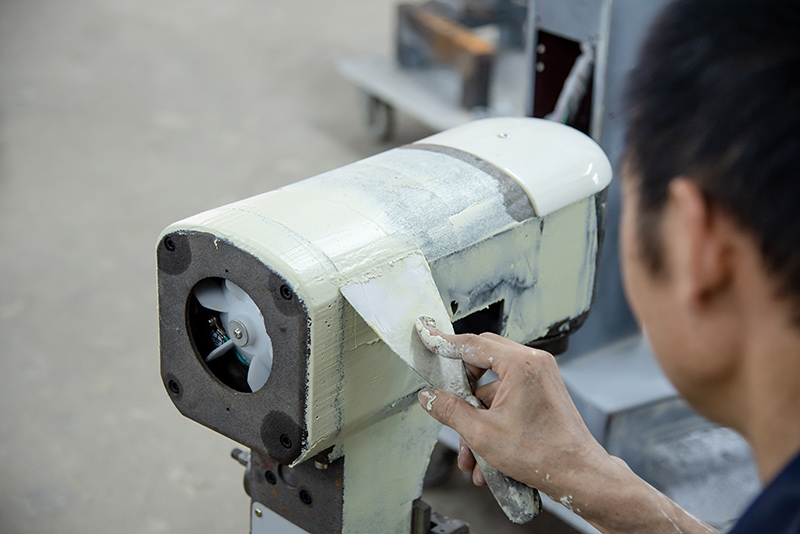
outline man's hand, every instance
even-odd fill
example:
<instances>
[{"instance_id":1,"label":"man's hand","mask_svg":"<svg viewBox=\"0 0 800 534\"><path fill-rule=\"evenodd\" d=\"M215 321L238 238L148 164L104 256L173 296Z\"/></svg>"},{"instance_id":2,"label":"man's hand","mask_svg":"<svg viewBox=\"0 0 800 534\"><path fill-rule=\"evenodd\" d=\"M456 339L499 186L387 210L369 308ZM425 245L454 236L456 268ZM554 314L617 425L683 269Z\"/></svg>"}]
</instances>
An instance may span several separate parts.
<instances>
[{"instance_id":1,"label":"man's hand","mask_svg":"<svg viewBox=\"0 0 800 534\"><path fill-rule=\"evenodd\" d=\"M418 334L427 348L440 356L464 360L469 374L478 379L490 368L500 379L478 388L475 394L489 409L477 409L456 395L431 389L420 390L419 402L434 418L458 432L469 447L461 446L458 459L459 469L473 472L473 481L480 486L485 483L472 455L470 448L503 473L536 488L581 516L603 532L717 532L684 511L633 473L623 461L608 454L589 432L566 389L553 356L548 353L521 345L494 334L446 335L422 319L417 324Z\"/></svg>"},{"instance_id":2,"label":"man's hand","mask_svg":"<svg viewBox=\"0 0 800 534\"><path fill-rule=\"evenodd\" d=\"M554 359L549 353L523 346L494 334L447 336L431 326L420 323L419 327L427 329L419 335L428 349L445 357L462 359L468 365L468 371L479 378L490 368L500 379L478 388L474 394L490 409L479 411L457 396L444 392L424 390L420 393L420 402L437 420L457 431L471 448L503 473L559 499L572 500L565 488L570 486L569 478L580 468L590 469L599 462L607 460L608 455L590 434L567 392ZM484 482L468 447L460 447L458 463L463 471L473 471L473 481L481 486Z\"/></svg>"}]
</instances>

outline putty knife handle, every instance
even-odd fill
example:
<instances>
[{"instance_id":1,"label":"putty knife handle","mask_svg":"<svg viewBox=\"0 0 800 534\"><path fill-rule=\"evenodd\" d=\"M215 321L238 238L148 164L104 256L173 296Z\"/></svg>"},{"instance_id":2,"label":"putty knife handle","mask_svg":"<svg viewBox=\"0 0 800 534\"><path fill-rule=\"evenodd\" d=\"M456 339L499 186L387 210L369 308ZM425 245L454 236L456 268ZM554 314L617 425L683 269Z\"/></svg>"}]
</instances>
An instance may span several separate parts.
<instances>
[{"instance_id":1,"label":"putty knife handle","mask_svg":"<svg viewBox=\"0 0 800 534\"><path fill-rule=\"evenodd\" d=\"M542 505L538 490L530 487L504 474L484 461L480 456L472 451L477 463L493 495L503 511L512 522L519 524L528 522L540 513ZM481 409L487 409L476 396L470 396L465 399L472 405Z\"/></svg>"}]
</instances>

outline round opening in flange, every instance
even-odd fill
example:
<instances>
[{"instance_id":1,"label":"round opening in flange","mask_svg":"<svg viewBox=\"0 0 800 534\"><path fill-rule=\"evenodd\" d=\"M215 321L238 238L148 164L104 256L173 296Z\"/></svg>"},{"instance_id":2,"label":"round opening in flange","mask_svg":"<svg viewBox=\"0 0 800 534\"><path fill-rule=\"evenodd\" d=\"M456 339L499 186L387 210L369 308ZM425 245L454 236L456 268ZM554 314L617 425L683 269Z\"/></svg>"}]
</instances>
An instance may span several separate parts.
<instances>
[{"instance_id":1,"label":"round opening in flange","mask_svg":"<svg viewBox=\"0 0 800 534\"><path fill-rule=\"evenodd\" d=\"M197 283L190 293L186 307L188 332L198 357L215 377L234 390L247 393L258 391L264 386L271 372L273 350L263 317L257 305L248 294L232 281L221 278L207 278Z\"/></svg>"}]
</instances>

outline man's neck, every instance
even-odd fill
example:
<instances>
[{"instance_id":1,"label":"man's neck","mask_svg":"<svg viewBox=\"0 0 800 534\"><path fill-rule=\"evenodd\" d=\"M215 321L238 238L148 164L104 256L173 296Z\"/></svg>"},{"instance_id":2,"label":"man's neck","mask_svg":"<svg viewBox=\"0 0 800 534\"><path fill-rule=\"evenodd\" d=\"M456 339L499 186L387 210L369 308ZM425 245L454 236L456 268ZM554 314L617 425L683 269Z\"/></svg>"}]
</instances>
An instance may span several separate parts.
<instances>
[{"instance_id":1,"label":"man's neck","mask_svg":"<svg viewBox=\"0 0 800 534\"><path fill-rule=\"evenodd\" d=\"M741 420L737 427L745 435L752 447L762 483L769 484L800 451L800 331L782 323L776 316L770 320L763 316L757 320L756 328L750 329L749 342L744 346L743 373L738 382L741 386L747 408L741 415Z\"/></svg>"}]
</instances>

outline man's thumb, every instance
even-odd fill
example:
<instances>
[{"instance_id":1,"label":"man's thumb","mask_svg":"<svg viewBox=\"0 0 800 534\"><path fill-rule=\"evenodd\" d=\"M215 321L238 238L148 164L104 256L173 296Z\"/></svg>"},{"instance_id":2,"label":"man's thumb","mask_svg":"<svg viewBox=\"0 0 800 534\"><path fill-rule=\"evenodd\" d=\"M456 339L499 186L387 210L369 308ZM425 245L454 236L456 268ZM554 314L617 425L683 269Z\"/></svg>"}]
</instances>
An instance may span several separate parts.
<instances>
[{"instance_id":1,"label":"man's thumb","mask_svg":"<svg viewBox=\"0 0 800 534\"><path fill-rule=\"evenodd\" d=\"M463 431L468 431L471 425L465 423L472 417L472 412L478 410L459 397L453 394L446 392L428 388L421 390L418 394L418 398L420 405L438 421L445 425L450 427L463 436Z\"/></svg>"}]
</instances>

